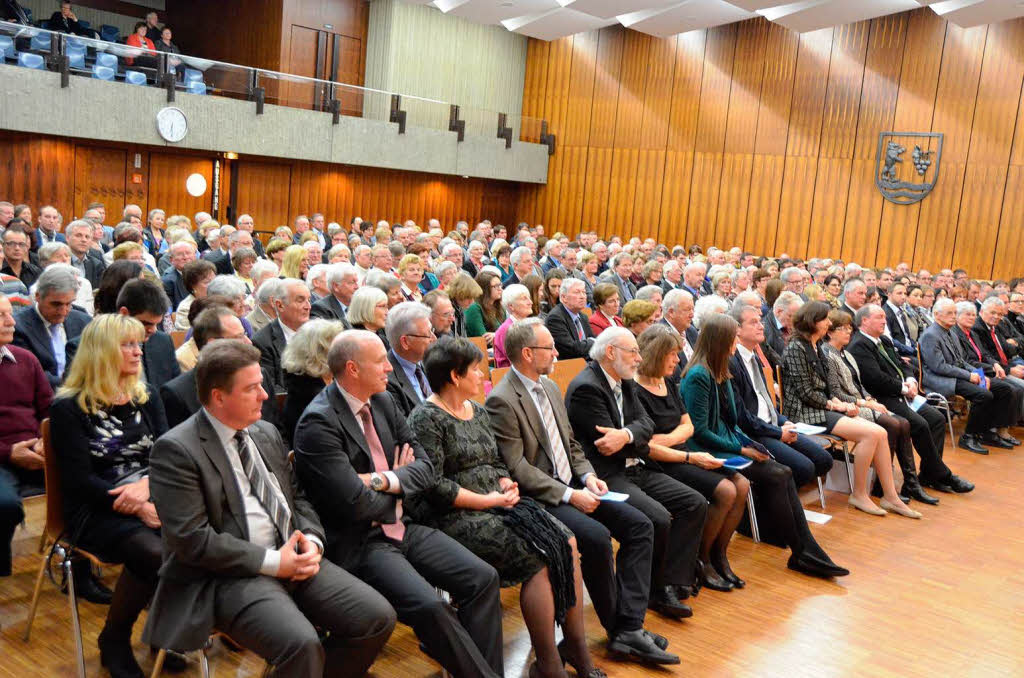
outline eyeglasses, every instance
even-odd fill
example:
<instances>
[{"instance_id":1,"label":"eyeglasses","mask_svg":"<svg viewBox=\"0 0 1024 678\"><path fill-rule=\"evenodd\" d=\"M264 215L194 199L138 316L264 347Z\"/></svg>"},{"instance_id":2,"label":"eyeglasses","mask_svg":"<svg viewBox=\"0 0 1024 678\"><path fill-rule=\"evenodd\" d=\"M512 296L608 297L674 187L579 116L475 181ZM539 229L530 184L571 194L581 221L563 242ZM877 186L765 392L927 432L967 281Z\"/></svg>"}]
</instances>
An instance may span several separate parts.
<instances>
[{"instance_id":1,"label":"eyeglasses","mask_svg":"<svg viewBox=\"0 0 1024 678\"><path fill-rule=\"evenodd\" d=\"M3 246L7 247L23 249L28 247L28 243L18 242L14 242L4 241Z\"/></svg>"},{"instance_id":2,"label":"eyeglasses","mask_svg":"<svg viewBox=\"0 0 1024 678\"><path fill-rule=\"evenodd\" d=\"M639 348L627 348L619 346L612 344L611 346L617 349L637 356L641 355Z\"/></svg>"},{"instance_id":3,"label":"eyeglasses","mask_svg":"<svg viewBox=\"0 0 1024 678\"><path fill-rule=\"evenodd\" d=\"M431 339L436 339L436 333L431 329L430 334L426 335L414 334L408 334L404 336L416 338Z\"/></svg>"},{"instance_id":4,"label":"eyeglasses","mask_svg":"<svg viewBox=\"0 0 1024 678\"><path fill-rule=\"evenodd\" d=\"M546 350L553 351L555 347L553 345L551 346L529 346L525 347L534 350Z\"/></svg>"}]
</instances>

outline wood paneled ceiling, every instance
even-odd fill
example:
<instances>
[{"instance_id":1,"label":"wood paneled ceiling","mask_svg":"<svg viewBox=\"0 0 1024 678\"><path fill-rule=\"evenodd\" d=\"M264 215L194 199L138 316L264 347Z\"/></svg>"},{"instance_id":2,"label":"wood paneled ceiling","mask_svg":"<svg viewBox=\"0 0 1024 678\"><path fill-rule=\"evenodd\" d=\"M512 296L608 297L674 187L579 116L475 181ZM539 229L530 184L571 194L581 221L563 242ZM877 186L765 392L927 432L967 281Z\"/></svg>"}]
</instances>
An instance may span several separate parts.
<instances>
[{"instance_id":1,"label":"wood paneled ceiling","mask_svg":"<svg viewBox=\"0 0 1024 678\"><path fill-rule=\"evenodd\" d=\"M802 33L855 22L927 6L944 18L965 28L1024 16L1024 3L1020 0L799 0L792 3L773 0L435 0L405 0L410 3L431 5L446 13L480 23L502 25L511 31L546 41L618 23L635 30L658 37L665 37L751 18L758 15L791 30Z\"/></svg>"}]
</instances>

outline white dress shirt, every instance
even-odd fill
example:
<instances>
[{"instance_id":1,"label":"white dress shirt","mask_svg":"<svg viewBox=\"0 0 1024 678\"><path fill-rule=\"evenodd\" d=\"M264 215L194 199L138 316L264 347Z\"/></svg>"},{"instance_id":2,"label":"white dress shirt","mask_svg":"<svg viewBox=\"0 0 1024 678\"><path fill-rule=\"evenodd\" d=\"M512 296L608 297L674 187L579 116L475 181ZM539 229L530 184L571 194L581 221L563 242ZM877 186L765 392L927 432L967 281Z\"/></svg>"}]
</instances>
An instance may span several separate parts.
<instances>
[{"instance_id":1,"label":"white dress shirt","mask_svg":"<svg viewBox=\"0 0 1024 678\"><path fill-rule=\"evenodd\" d=\"M763 378L763 374L759 375L754 373L751 361L752 357L760 365L760 361L755 352L745 347L741 344L737 344L737 348L743 365L752 383L758 401L757 418L766 422L771 422L771 412L770 403L767 402L761 390L757 388L757 380Z\"/></svg>"},{"instance_id":2,"label":"white dress shirt","mask_svg":"<svg viewBox=\"0 0 1024 678\"><path fill-rule=\"evenodd\" d=\"M613 391L617 386L622 391L622 382L617 380L604 369L603 366L600 366L603 373ZM624 412L621 405L618 410L620 415L620 420L622 423L622 428L627 434L629 439L629 443L632 443L634 439L632 431L626 427ZM644 462L640 459L631 457L626 459L625 464L627 468ZM624 399L624 391L623 396Z\"/></svg>"}]
</instances>

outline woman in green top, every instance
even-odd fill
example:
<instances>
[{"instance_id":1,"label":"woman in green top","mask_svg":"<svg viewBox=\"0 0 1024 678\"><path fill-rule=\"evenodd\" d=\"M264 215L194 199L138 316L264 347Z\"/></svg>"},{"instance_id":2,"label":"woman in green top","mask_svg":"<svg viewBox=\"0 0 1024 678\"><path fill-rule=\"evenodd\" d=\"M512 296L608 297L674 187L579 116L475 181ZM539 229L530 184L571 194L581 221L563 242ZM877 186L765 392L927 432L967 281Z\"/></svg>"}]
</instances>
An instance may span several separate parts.
<instances>
[{"instance_id":1,"label":"woman in green top","mask_svg":"<svg viewBox=\"0 0 1024 678\"><path fill-rule=\"evenodd\" d=\"M742 454L754 462L739 471L751 482L763 528L775 532L792 552L788 562L788 568L807 574L827 578L849 574L848 570L835 564L814 538L810 530L789 468L775 461L764 447L747 436L740 427L753 416L747 412L741 400L734 398L729 367L730 358L735 350L738 324L730 315L713 314L705 320L680 385L680 391L694 428L694 435L685 443L688 449L708 452L722 459Z\"/></svg>"},{"instance_id":2,"label":"woman in green top","mask_svg":"<svg viewBox=\"0 0 1024 678\"><path fill-rule=\"evenodd\" d=\"M503 291L501 277L490 271L481 271L475 279L481 290L481 294L465 311L466 328L468 337L484 336L489 345L495 332L505 319L505 313L501 306L501 299Z\"/></svg>"}]
</instances>

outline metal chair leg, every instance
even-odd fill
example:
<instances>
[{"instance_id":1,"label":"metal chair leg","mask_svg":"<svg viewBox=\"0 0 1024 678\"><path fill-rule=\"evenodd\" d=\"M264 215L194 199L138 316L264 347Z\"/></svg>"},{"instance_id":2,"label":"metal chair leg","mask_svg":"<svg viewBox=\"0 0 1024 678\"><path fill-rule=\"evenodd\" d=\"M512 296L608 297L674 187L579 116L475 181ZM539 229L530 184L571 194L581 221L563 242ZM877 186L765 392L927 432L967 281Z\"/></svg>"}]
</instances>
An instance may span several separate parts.
<instances>
[{"instance_id":1,"label":"metal chair leg","mask_svg":"<svg viewBox=\"0 0 1024 678\"><path fill-rule=\"evenodd\" d=\"M161 648L158 652L155 660L153 670L151 674L151 678L157 678L161 675L162 669L167 653L166 649Z\"/></svg>"},{"instance_id":2,"label":"metal chair leg","mask_svg":"<svg viewBox=\"0 0 1024 678\"><path fill-rule=\"evenodd\" d=\"M203 678L210 678L211 674L207 654L208 648L204 647L200 652L199 659L200 664L201 674Z\"/></svg>"},{"instance_id":3,"label":"metal chair leg","mask_svg":"<svg viewBox=\"0 0 1024 678\"><path fill-rule=\"evenodd\" d=\"M78 674L80 678L86 678L84 652L79 615L78 611L72 567L72 561L70 551L63 560L62 565L66 579L68 590L68 597L72 621L74 638L76 645L76 657L78 669Z\"/></svg>"},{"instance_id":4,"label":"metal chair leg","mask_svg":"<svg viewBox=\"0 0 1024 678\"><path fill-rule=\"evenodd\" d=\"M756 544L761 542L757 521L753 495L753 491L749 490L747 497L747 504L748 516L751 529L751 534Z\"/></svg>"},{"instance_id":5,"label":"metal chair leg","mask_svg":"<svg viewBox=\"0 0 1024 678\"><path fill-rule=\"evenodd\" d=\"M852 495L854 487L853 470L853 461L849 451L849 446L846 440L842 440L841 443L845 461L849 487Z\"/></svg>"},{"instance_id":6,"label":"metal chair leg","mask_svg":"<svg viewBox=\"0 0 1024 678\"><path fill-rule=\"evenodd\" d=\"M23 637L24 642L28 642L30 637L31 630L35 615L36 614L44 576L49 558L49 554L45 554L42 560L36 580L32 601L27 622L25 631Z\"/></svg>"},{"instance_id":7,"label":"metal chair leg","mask_svg":"<svg viewBox=\"0 0 1024 678\"><path fill-rule=\"evenodd\" d=\"M826 509L826 503L824 493L824 489L822 479L819 475L817 481L819 496L820 505L823 511Z\"/></svg>"}]
</instances>

